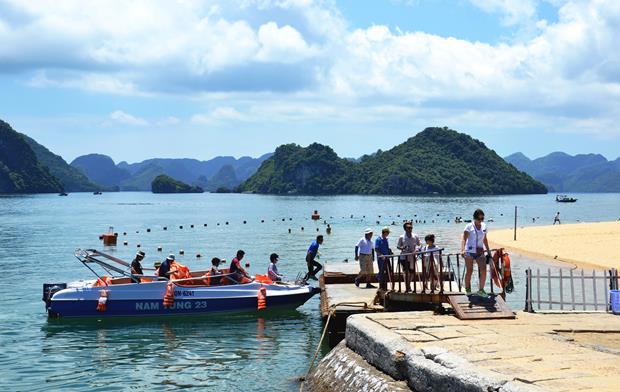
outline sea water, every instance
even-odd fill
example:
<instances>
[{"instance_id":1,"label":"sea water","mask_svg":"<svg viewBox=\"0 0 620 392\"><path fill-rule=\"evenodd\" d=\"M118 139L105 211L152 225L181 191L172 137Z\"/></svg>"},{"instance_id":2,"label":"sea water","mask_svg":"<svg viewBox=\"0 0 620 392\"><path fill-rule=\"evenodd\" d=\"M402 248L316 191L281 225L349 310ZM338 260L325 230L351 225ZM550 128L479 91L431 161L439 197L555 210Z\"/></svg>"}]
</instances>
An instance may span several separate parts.
<instances>
[{"instance_id":1,"label":"sea water","mask_svg":"<svg viewBox=\"0 0 620 392\"><path fill-rule=\"evenodd\" d=\"M270 252L280 254L279 270L291 279L305 270L305 250L318 233L325 234L325 241L320 250L321 263L353 261L353 248L367 226L378 232L386 225L392 229L392 247L401 231L402 219L419 220L413 230L421 236L432 232L437 237L436 244L450 252L458 251L459 237L464 225L453 223L457 215L469 220L476 207L485 210L491 239L495 228L512 227L516 205L518 226L551 224L556 211L560 211L563 223L615 220L620 219L620 194L577 194L578 202L571 204L556 203L553 195L470 197L382 197L378 196L286 197L235 194L204 194L162 195L124 192L102 194L74 193L66 197L48 195L0 196L0 390L161 390L199 388L204 390L291 391L299 389L298 380L307 370L321 335L318 295L297 310L263 315L226 315L191 318L68 321L48 320L41 300L43 283L90 279L94 276L73 257L74 248L98 248L130 262L138 247L146 253L145 267L171 253L192 269L207 269L213 256L231 260L237 249L244 249L251 273L266 273ZM548 263L537 263L519 256L513 256L513 272L516 290L507 300L514 309L523 309L524 271L527 266L558 267ZM98 237L110 228L119 233L118 246L103 248ZM310 216L315 208L321 215L320 221L311 221ZM333 231L327 236L325 221L331 225ZM585 249L585 244L575 244L576 252Z\"/></svg>"}]
</instances>

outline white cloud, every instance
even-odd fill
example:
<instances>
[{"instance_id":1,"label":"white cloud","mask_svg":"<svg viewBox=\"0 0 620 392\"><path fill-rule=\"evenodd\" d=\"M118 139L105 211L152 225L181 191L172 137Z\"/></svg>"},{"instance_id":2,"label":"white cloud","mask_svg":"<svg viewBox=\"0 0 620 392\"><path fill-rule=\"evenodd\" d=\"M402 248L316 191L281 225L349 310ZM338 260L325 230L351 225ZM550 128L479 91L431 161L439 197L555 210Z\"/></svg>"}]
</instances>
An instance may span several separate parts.
<instances>
[{"instance_id":1,"label":"white cloud","mask_svg":"<svg viewBox=\"0 0 620 392\"><path fill-rule=\"evenodd\" d=\"M121 124L133 126L145 126L150 123L144 119L137 117L127 113L120 110L116 110L109 115L109 118L114 121Z\"/></svg>"},{"instance_id":2,"label":"white cloud","mask_svg":"<svg viewBox=\"0 0 620 392\"><path fill-rule=\"evenodd\" d=\"M191 122L197 124L209 124L225 122L243 121L247 121L248 119L245 115L241 113L232 107L217 107L208 113L204 114L196 114L191 117Z\"/></svg>"},{"instance_id":3,"label":"white cloud","mask_svg":"<svg viewBox=\"0 0 620 392\"><path fill-rule=\"evenodd\" d=\"M173 1L94 1L86 7L79 1L14 1L0 3L0 71L28 73L31 87L62 87L114 94L135 95L175 94L204 101L216 109L195 115L189 120L196 125L244 121L285 121L321 119L352 121L356 118L389 119L397 115L439 118L474 113L482 118L496 118L496 114L512 113L529 122L570 124L591 134L596 127L617 123L620 98L620 53L617 49L617 38L620 34L620 0L546 0L560 7L557 23L537 20L535 0L470 0L476 7L499 16L506 25L534 27L527 38L496 44L476 42L413 31L394 32L382 25L350 30L333 2L301 0ZM117 111L133 118L134 125L148 121ZM612 127L607 132L620 132Z\"/></svg>"}]
</instances>

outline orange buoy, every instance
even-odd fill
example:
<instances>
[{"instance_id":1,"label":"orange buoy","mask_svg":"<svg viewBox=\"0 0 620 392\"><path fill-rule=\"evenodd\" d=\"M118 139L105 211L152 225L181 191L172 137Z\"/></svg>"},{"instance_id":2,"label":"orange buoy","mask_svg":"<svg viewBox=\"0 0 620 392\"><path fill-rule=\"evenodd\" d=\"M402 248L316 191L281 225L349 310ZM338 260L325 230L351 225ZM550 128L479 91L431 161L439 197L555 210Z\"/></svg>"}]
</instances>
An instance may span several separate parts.
<instances>
[{"instance_id":1,"label":"orange buoy","mask_svg":"<svg viewBox=\"0 0 620 392\"><path fill-rule=\"evenodd\" d=\"M100 312L105 312L106 310L106 306L108 298L108 290L104 289L103 289L101 290L100 291L100 297L99 297L97 305L96 310Z\"/></svg>"},{"instance_id":2,"label":"orange buoy","mask_svg":"<svg viewBox=\"0 0 620 392\"><path fill-rule=\"evenodd\" d=\"M318 220L320 219L320 215L317 210L314 210L314 211L311 216L311 219L314 220Z\"/></svg>"},{"instance_id":3,"label":"orange buoy","mask_svg":"<svg viewBox=\"0 0 620 392\"><path fill-rule=\"evenodd\" d=\"M116 246L117 242L117 237L119 236L115 233L107 233L100 236L101 237L99 238L103 240L103 245L106 246Z\"/></svg>"},{"instance_id":4,"label":"orange buoy","mask_svg":"<svg viewBox=\"0 0 620 392\"><path fill-rule=\"evenodd\" d=\"M171 282L169 282L166 287L166 290L163 301L163 306L166 307L172 307L174 303L174 284Z\"/></svg>"},{"instance_id":5,"label":"orange buoy","mask_svg":"<svg viewBox=\"0 0 620 392\"><path fill-rule=\"evenodd\" d=\"M261 285L257 293L257 308L259 311L267 308L266 299L266 288Z\"/></svg>"}]
</instances>

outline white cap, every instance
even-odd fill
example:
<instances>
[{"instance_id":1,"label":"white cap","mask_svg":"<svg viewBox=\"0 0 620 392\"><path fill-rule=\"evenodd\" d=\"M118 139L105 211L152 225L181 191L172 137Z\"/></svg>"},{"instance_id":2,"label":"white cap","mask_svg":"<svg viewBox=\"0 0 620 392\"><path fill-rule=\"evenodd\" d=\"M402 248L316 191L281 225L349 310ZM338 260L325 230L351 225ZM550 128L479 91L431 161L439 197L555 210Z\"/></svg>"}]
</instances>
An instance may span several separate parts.
<instances>
[{"instance_id":1,"label":"white cap","mask_svg":"<svg viewBox=\"0 0 620 392\"><path fill-rule=\"evenodd\" d=\"M373 232L374 231L370 228L366 228L368 229L365 229L364 234L372 234Z\"/></svg>"}]
</instances>

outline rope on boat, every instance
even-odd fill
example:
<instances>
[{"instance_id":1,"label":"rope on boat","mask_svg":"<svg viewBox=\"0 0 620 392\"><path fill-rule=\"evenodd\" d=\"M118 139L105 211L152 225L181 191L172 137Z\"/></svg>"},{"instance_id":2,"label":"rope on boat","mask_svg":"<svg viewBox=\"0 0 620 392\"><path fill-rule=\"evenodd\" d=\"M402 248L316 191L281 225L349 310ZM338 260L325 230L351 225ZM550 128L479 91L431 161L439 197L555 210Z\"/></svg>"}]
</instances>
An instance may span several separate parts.
<instances>
[{"instance_id":1,"label":"rope on boat","mask_svg":"<svg viewBox=\"0 0 620 392\"><path fill-rule=\"evenodd\" d=\"M345 306L360 307L364 309L368 309L369 307L368 303L360 301L361 302L342 302L335 304L330 305L326 322L319 342L312 359L308 370L305 376L300 378L302 382L306 380L313 367L323 341L327 331L331 317L335 314L336 308L339 306Z\"/></svg>"}]
</instances>

